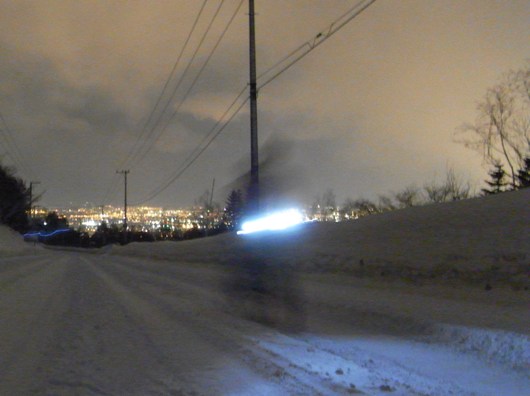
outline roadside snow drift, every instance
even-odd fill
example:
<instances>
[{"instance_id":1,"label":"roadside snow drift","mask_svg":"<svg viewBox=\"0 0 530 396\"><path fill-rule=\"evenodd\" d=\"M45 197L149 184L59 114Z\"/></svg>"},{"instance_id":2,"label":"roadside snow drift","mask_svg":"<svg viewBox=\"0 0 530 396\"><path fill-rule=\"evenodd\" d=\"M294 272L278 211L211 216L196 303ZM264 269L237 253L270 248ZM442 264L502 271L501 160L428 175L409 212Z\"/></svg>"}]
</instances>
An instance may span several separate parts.
<instances>
[{"instance_id":1,"label":"roadside snow drift","mask_svg":"<svg viewBox=\"0 0 530 396\"><path fill-rule=\"evenodd\" d=\"M411 279L417 281L437 279L458 279L482 284L501 283L520 289L529 288L530 250L530 189L455 202L417 207L369 216L353 221L338 223L308 223L288 231L261 235L262 252L271 259L304 271L351 273L360 276L372 276ZM249 239L232 233L215 237L181 242L167 242L152 244L135 243L124 247L115 247L112 254L196 262L220 261L230 264L238 261Z\"/></svg>"},{"instance_id":2,"label":"roadside snow drift","mask_svg":"<svg viewBox=\"0 0 530 396\"><path fill-rule=\"evenodd\" d=\"M0 258L5 257L21 255L30 254L35 250L33 248L23 241L23 237L19 234L12 230L6 226L0 224Z\"/></svg>"}]
</instances>

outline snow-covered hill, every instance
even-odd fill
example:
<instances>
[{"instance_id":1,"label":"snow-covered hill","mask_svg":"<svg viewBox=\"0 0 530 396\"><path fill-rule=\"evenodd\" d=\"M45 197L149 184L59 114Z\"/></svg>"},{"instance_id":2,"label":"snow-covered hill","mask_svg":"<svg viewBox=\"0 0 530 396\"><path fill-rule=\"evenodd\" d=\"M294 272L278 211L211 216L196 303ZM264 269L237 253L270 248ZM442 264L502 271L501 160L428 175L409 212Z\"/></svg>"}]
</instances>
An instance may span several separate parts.
<instances>
[{"instance_id":1,"label":"snow-covered hill","mask_svg":"<svg viewBox=\"0 0 530 396\"><path fill-rule=\"evenodd\" d=\"M303 271L334 272L345 272L363 276L376 276L390 278L403 278L420 282L454 279L477 283L485 287L489 284L507 284L520 289L529 287L530 257L530 189L462 201L411 208L365 217L354 221L339 223L308 223L294 230L259 237L262 254L277 262L292 265ZM238 261L250 238L238 236L232 233L210 238L181 242L168 242L153 244L134 244L113 249L113 254L197 262L223 261L228 264Z\"/></svg>"},{"instance_id":2,"label":"snow-covered hill","mask_svg":"<svg viewBox=\"0 0 530 396\"><path fill-rule=\"evenodd\" d=\"M0 367L0 394L72 395L127 394L268 395L272 394L337 395L357 394L410 396L496 395L521 396L530 390L530 293L527 289L530 246L528 225L530 190L459 202L409 209L337 224L310 223L286 232L242 237L230 234L184 242L141 243L105 250L48 251L38 255L21 255L27 248L16 234L0 228Z\"/></svg>"},{"instance_id":3,"label":"snow-covered hill","mask_svg":"<svg viewBox=\"0 0 530 396\"><path fill-rule=\"evenodd\" d=\"M528 338L528 318L521 311L528 303L528 290L530 286L530 189L519 191L455 202L417 207L365 217L355 221L339 223L308 223L288 231L245 237L229 234L191 241L144 244L138 243L112 249L112 254L182 262L202 263L221 262L228 266L238 264L245 260L249 251L273 264L289 266L302 274L305 279L327 279L325 289L306 291L305 296L328 296L341 311L361 312L369 316L395 317L399 328L416 322L429 329L429 338L467 352L475 351L487 359L527 368L530 361L530 342ZM368 297L364 301L360 289L369 288ZM386 326L374 325L378 330ZM374 300L376 290L380 295Z\"/></svg>"},{"instance_id":4,"label":"snow-covered hill","mask_svg":"<svg viewBox=\"0 0 530 396\"><path fill-rule=\"evenodd\" d=\"M20 255L29 254L35 250L31 246L24 242L22 236L4 225L0 225L0 258L4 257Z\"/></svg>"}]
</instances>

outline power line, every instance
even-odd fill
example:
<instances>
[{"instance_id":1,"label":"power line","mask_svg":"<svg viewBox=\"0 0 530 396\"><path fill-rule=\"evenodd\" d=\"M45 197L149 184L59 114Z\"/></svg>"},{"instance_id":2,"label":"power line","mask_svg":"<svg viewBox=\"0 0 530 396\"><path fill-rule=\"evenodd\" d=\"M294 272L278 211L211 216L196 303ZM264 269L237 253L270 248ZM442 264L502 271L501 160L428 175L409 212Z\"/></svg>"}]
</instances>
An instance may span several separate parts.
<instances>
[{"instance_id":1,"label":"power line","mask_svg":"<svg viewBox=\"0 0 530 396\"><path fill-rule=\"evenodd\" d=\"M111 182L108 187L104 196L100 203L100 204L104 206L105 204L109 203L116 193L118 184L119 178L120 177L115 174Z\"/></svg>"},{"instance_id":2,"label":"power line","mask_svg":"<svg viewBox=\"0 0 530 396\"><path fill-rule=\"evenodd\" d=\"M128 205L127 196L127 177L130 172L130 170L120 170L116 171L116 174L122 174L124 177L124 214L123 223L124 241L125 243L125 234L127 230L127 219L128 221L127 214L127 209Z\"/></svg>"},{"instance_id":3,"label":"power line","mask_svg":"<svg viewBox=\"0 0 530 396\"><path fill-rule=\"evenodd\" d=\"M202 15L208 0L204 0L195 19L184 43L174 64L170 73L167 78L160 94L155 104L142 128L140 133L133 147L125 159L121 163L120 168L129 162L140 153L143 144L145 145L149 137L144 138L148 126L152 120L154 115L162 100L169 86L170 82L173 78L180 62L187 47ZM109 202L110 199L116 194L118 185L119 177L115 174L113 179L107 190L101 203L103 205ZM178 88L187 69L186 69L169 97L159 117L162 117L167 108L171 102ZM198 48L202 45L202 40ZM141 143L143 138L145 142Z\"/></svg>"},{"instance_id":4,"label":"power line","mask_svg":"<svg viewBox=\"0 0 530 396\"><path fill-rule=\"evenodd\" d=\"M293 51L288 55L261 74L261 78L263 78L277 67L292 57L305 48L303 52L285 65L278 71L258 86L258 90L264 87L274 80L286 71L303 58L310 52L320 45L373 4L377 0L362 0L332 23L326 30L319 33L312 39L303 44Z\"/></svg>"},{"instance_id":5,"label":"power line","mask_svg":"<svg viewBox=\"0 0 530 396\"><path fill-rule=\"evenodd\" d=\"M176 108L162 129L161 129L156 138L148 150L140 159L139 162L143 160L148 152L156 143L165 131L169 125L171 121L178 113L181 107L188 97L192 91L203 72L207 66L231 25L235 18L239 10L242 5L244 0L241 0L238 6L235 10L230 19L228 23L225 27L214 46L207 57L196 76L181 100Z\"/></svg>"},{"instance_id":6,"label":"power line","mask_svg":"<svg viewBox=\"0 0 530 396\"><path fill-rule=\"evenodd\" d=\"M165 106L145 140L145 145L154 134L176 93L178 89L181 85L187 73L194 61L208 34L224 3L224 0L221 0L216 10L200 40L192 56L182 74ZM141 147L133 156L132 160L136 163L143 161L143 160L159 139L165 128L165 126L162 131L158 133L154 140L148 144L147 149L143 150L143 154ZM175 113L168 119L171 120ZM183 101L181 101L178 107L180 107Z\"/></svg>"},{"instance_id":7,"label":"power line","mask_svg":"<svg viewBox=\"0 0 530 396\"><path fill-rule=\"evenodd\" d=\"M317 34L314 39L303 44L278 61L271 67L261 74L258 78L262 78L295 55L302 49L307 48L304 52L275 73L258 87L262 88L268 84L304 57L311 51L334 34L375 2L377 0L372 0L367 2L363 1L359 2L355 6L332 23L329 27L326 32ZM243 107L250 98L245 99L236 110L217 132L213 133L222 120L239 99L246 88L246 86L232 103L220 119L192 153L183 163L177 172L170 177L163 185L156 189L145 199L137 204L141 204L151 200L164 191L186 171L202 154L229 124L235 116ZM208 138L207 144L201 147Z\"/></svg>"},{"instance_id":8,"label":"power line","mask_svg":"<svg viewBox=\"0 0 530 396\"><path fill-rule=\"evenodd\" d=\"M183 45L175 63L174 64L170 73L166 80L162 90L147 120L144 124L140 133L134 145L129 154L126 158L122 163L122 165L127 163L131 158L139 149L138 145L141 141L161 101L168 87L170 82L173 78L184 53L195 30L199 20L204 10L206 4L208 0L204 0L200 9L195 19L191 29L186 38L184 45ZM164 107L164 112L169 103L172 99L174 94L167 100L166 107Z\"/></svg>"},{"instance_id":9,"label":"power line","mask_svg":"<svg viewBox=\"0 0 530 396\"><path fill-rule=\"evenodd\" d=\"M295 59L289 62L258 86L258 89L263 88L299 61L309 53L354 19L375 2L377 0L362 0L349 10L337 19L323 32L318 33L313 39L304 43L279 60L272 66L258 76L258 80L262 79L276 68L294 56L296 56ZM240 93L221 118L215 125L192 153L183 163L177 172L170 177L162 186L155 190L145 199L137 204L141 204L151 200L164 191L186 171L200 156L222 132L248 101L249 97L246 98L220 129L211 136L217 126L239 99L246 88L246 86ZM205 140L212 136L205 146L201 147ZM296 54L305 48L307 49L299 55Z\"/></svg>"},{"instance_id":10,"label":"power line","mask_svg":"<svg viewBox=\"0 0 530 396\"><path fill-rule=\"evenodd\" d=\"M224 130L241 110L248 101L249 97L246 98L223 124L216 132L216 130L223 120L230 112L246 91L247 87L244 87L242 91L237 96L221 117L210 130L187 158L181 164L178 171L170 176L170 178L159 187L152 191L152 193L146 198L134 204L136 205L140 205L153 199L168 188L171 184L181 177L184 172L191 167L191 166Z\"/></svg>"},{"instance_id":11,"label":"power line","mask_svg":"<svg viewBox=\"0 0 530 396\"><path fill-rule=\"evenodd\" d=\"M288 54L279 60L267 69L259 74L258 74L257 78L258 80L262 78L281 64L296 54L300 50L308 45L307 42L293 50Z\"/></svg>"},{"instance_id":12,"label":"power line","mask_svg":"<svg viewBox=\"0 0 530 396\"><path fill-rule=\"evenodd\" d=\"M0 111L0 119L4 128L0 127L0 131L4 139L4 143L0 142L6 151L6 155L10 157L16 167L26 172L28 176L34 175L33 171L26 163L22 154L4 117Z\"/></svg>"}]
</instances>

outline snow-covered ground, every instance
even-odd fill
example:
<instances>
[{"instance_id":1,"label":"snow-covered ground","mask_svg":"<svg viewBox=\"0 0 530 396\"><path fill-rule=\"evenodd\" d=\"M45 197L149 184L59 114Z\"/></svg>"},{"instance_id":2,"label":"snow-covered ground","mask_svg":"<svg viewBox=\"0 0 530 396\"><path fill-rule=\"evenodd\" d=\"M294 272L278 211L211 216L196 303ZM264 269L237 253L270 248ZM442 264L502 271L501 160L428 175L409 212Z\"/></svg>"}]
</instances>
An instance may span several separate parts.
<instances>
[{"instance_id":1,"label":"snow-covered ground","mask_svg":"<svg viewBox=\"0 0 530 396\"><path fill-rule=\"evenodd\" d=\"M12 230L7 227L0 224L0 260L7 257L12 256L17 256L30 254L34 254L38 248L38 247L24 242L21 235Z\"/></svg>"},{"instance_id":2,"label":"snow-covered ground","mask_svg":"<svg viewBox=\"0 0 530 396\"><path fill-rule=\"evenodd\" d=\"M0 395L306 395L329 394L406 395L530 395L530 326L528 281L530 264L530 190L465 201L404 210L337 224L308 224L288 232L256 237L241 237L231 234L186 242L133 244L97 254L33 250L31 255L18 239L0 228L0 247Z\"/></svg>"}]
</instances>

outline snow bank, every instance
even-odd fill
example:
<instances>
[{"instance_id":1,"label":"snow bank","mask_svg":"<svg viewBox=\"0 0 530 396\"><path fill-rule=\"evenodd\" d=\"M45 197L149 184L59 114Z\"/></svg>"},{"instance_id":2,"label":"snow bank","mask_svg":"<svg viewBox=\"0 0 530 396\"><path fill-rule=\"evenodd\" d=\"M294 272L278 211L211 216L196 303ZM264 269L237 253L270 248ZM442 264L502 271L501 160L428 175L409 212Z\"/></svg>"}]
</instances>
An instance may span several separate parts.
<instances>
[{"instance_id":1,"label":"snow bank","mask_svg":"<svg viewBox=\"0 0 530 396\"><path fill-rule=\"evenodd\" d=\"M443 324L438 324L434 326L433 333L429 338L431 342L439 342L450 345L462 352L471 352L479 355L488 361L502 363L518 369L525 370L527 374L530 369L530 339L527 335L504 331Z\"/></svg>"},{"instance_id":2,"label":"snow bank","mask_svg":"<svg viewBox=\"0 0 530 396\"><path fill-rule=\"evenodd\" d=\"M530 189L450 203L410 208L362 218L354 221L338 223L309 223L295 230L261 236L260 245L254 239L251 244L272 260L292 265L304 271L345 272L361 276L372 276L410 279L416 281L429 281L433 279L456 279L483 284L498 283L508 284L518 289L529 288L530 260ZM175 259L196 262L238 262L250 239L230 234L190 241L149 244L137 243L114 249L113 254L119 254L170 260Z\"/></svg>"},{"instance_id":3,"label":"snow bank","mask_svg":"<svg viewBox=\"0 0 530 396\"><path fill-rule=\"evenodd\" d=\"M23 237L19 234L12 230L6 226L0 224L0 258L11 256L14 256L33 253L34 249L23 241Z\"/></svg>"},{"instance_id":4,"label":"snow bank","mask_svg":"<svg viewBox=\"0 0 530 396\"><path fill-rule=\"evenodd\" d=\"M449 346L465 353L472 352L490 362L499 362L527 372L530 364L530 340L527 329L516 325L522 321L512 319L528 300L530 265L530 189L492 196L396 211L341 223L309 223L289 231L242 237L230 234L184 242L140 243L114 248L111 254L177 261L236 264L250 254L269 260L273 263L291 266L303 272L312 272L316 278L333 277L364 282L373 286L367 288L367 295L363 300L362 287L341 288L338 282L326 283L323 289L308 291L305 295L322 297L334 292L339 293L332 301L360 303L362 318L392 317L403 326L409 325L415 316L427 330L425 341ZM502 293L509 293L510 299L501 302ZM396 294L394 288L404 287L403 293ZM388 279L401 281L389 283Z\"/></svg>"}]
</instances>

